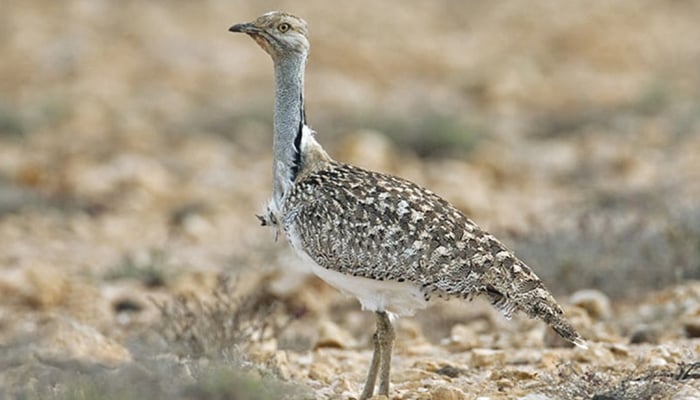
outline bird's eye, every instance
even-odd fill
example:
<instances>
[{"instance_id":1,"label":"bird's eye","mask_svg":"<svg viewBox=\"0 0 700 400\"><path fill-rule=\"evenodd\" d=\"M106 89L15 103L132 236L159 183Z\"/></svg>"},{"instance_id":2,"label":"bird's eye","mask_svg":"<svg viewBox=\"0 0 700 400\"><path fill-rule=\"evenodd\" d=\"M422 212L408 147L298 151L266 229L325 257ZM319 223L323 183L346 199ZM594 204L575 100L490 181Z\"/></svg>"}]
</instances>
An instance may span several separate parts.
<instances>
[{"instance_id":1,"label":"bird's eye","mask_svg":"<svg viewBox=\"0 0 700 400\"><path fill-rule=\"evenodd\" d=\"M288 23L282 23L278 25L278 30L283 33L287 32L291 27Z\"/></svg>"}]
</instances>

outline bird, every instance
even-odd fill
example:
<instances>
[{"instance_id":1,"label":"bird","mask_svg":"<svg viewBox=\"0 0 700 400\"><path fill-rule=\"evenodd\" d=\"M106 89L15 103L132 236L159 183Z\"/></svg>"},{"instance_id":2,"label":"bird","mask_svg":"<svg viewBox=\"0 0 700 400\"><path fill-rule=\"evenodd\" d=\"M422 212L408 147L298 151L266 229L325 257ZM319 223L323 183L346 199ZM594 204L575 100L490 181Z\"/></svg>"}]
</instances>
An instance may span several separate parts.
<instances>
[{"instance_id":1,"label":"bird","mask_svg":"<svg viewBox=\"0 0 700 400\"><path fill-rule=\"evenodd\" d=\"M232 25L228 31L247 34L273 59L275 91L273 127L272 195L262 215L257 216L261 223L283 233L291 246L302 258L308 260L314 273L332 286L357 298L363 309L375 312L376 330L372 336L373 352L365 383L359 399L364 400L373 396L379 378L378 395L389 396L392 349L395 337L393 321L397 316L409 316L427 307L432 297L469 299L482 294L508 317L516 310L543 321L564 338L581 347L586 347L586 342L566 318L562 309L537 275L496 237L481 228L461 211L433 192L405 179L339 162L331 158L316 139L316 133L307 123L304 102L304 77L310 47L307 24L303 19L282 11L271 11L251 21Z\"/></svg>"}]
</instances>

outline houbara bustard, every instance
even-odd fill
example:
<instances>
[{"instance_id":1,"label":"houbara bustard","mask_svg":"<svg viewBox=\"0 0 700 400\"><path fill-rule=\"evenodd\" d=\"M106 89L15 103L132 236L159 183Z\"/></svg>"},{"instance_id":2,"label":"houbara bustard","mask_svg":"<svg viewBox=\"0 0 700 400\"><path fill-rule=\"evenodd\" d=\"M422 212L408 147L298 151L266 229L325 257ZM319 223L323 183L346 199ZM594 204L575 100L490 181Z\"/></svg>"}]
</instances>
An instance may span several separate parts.
<instances>
[{"instance_id":1,"label":"houbara bustard","mask_svg":"<svg viewBox=\"0 0 700 400\"><path fill-rule=\"evenodd\" d=\"M375 312L377 329L373 337L374 350L367 377L360 399L372 398L378 374L380 379L379 394L388 396L392 348L395 335L391 320L393 315L412 315L416 310L425 308L432 296L467 299L479 294L485 294L494 305L508 315L515 311L522 311L530 317L542 319L564 338L582 347L585 342L564 316L561 308L536 275L495 237L481 229L456 208L432 192L406 180L334 161L314 138L315 133L306 123L303 88L305 66L310 47L306 21L287 13L269 12L250 22L233 25L229 31L245 33L253 38L273 59L275 76L273 193L265 214L259 217L263 225L270 225L284 232L292 248L303 257L310 260L314 273L331 285L358 298L363 308Z\"/></svg>"}]
</instances>

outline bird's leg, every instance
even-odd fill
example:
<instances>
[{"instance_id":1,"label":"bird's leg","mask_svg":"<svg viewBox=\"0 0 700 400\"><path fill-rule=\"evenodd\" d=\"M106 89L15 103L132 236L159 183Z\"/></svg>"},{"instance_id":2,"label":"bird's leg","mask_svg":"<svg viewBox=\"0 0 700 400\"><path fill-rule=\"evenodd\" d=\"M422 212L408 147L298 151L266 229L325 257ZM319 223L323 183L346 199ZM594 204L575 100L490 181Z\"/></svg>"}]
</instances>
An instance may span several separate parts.
<instances>
[{"instance_id":1,"label":"bird's leg","mask_svg":"<svg viewBox=\"0 0 700 400\"><path fill-rule=\"evenodd\" d=\"M389 317L386 312L377 312L378 339L381 350L380 382L379 391L379 395L389 396L389 395L391 360L395 333Z\"/></svg>"},{"instance_id":2,"label":"bird's leg","mask_svg":"<svg viewBox=\"0 0 700 400\"><path fill-rule=\"evenodd\" d=\"M374 333L372 338L374 346L374 350L365 385L359 400L365 400L371 398L373 395L382 352L380 341L380 319L379 312L377 312L377 331Z\"/></svg>"}]
</instances>

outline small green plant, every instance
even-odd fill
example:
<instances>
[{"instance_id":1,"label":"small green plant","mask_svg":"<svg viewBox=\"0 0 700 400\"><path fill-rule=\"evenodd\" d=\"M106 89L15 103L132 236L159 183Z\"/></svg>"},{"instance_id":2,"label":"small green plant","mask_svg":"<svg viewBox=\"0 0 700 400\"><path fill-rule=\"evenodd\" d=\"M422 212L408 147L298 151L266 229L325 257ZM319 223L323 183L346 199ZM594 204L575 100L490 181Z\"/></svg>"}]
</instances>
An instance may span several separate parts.
<instances>
[{"instance_id":1,"label":"small green plant","mask_svg":"<svg viewBox=\"0 0 700 400\"><path fill-rule=\"evenodd\" d=\"M26 130L25 124L21 117L17 114L16 110L12 109L4 103L0 102L0 136L22 136Z\"/></svg>"},{"instance_id":2,"label":"small green plant","mask_svg":"<svg viewBox=\"0 0 700 400\"><path fill-rule=\"evenodd\" d=\"M469 153L476 145L483 135L476 127L462 121L459 116L447 113L438 113L428 112L409 117L392 118L384 116L374 118L370 118L369 126L374 126L380 131L385 133L397 146L409 149L422 157L457 156Z\"/></svg>"},{"instance_id":3,"label":"small green plant","mask_svg":"<svg viewBox=\"0 0 700 400\"><path fill-rule=\"evenodd\" d=\"M121 262L112 268L105 274L104 279L110 281L126 279L131 279L139 281L145 286L151 288L165 286L169 278L170 272L166 269L165 262L165 252L157 249L153 249L148 252L147 258L141 260L129 253L122 258Z\"/></svg>"}]
</instances>

